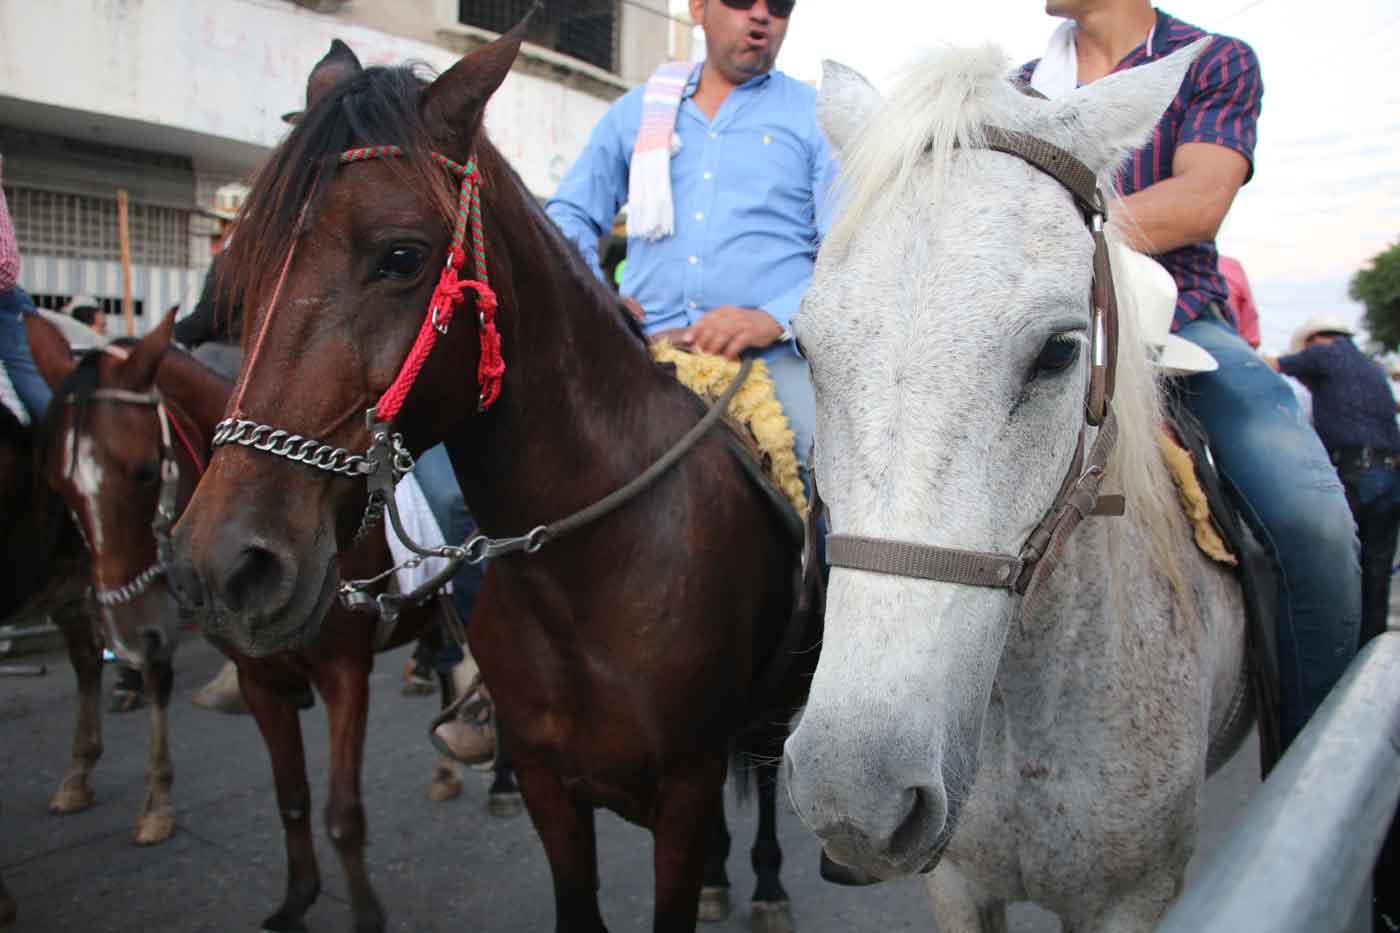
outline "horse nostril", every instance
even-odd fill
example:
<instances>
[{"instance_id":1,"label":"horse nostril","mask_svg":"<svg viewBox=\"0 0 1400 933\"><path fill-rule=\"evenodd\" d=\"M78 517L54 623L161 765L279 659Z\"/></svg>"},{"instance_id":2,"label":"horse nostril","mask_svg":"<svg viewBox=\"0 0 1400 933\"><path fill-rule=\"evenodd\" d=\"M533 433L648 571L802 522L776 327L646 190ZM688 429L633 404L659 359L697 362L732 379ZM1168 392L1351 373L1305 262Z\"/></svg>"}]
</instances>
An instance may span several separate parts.
<instances>
[{"instance_id":1,"label":"horse nostril","mask_svg":"<svg viewBox=\"0 0 1400 933\"><path fill-rule=\"evenodd\" d=\"M267 608L274 594L278 593L288 575L287 568L282 559L271 551L258 546L246 546L234 557L223 587L223 600L229 610L236 612L242 612L254 605Z\"/></svg>"}]
</instances>

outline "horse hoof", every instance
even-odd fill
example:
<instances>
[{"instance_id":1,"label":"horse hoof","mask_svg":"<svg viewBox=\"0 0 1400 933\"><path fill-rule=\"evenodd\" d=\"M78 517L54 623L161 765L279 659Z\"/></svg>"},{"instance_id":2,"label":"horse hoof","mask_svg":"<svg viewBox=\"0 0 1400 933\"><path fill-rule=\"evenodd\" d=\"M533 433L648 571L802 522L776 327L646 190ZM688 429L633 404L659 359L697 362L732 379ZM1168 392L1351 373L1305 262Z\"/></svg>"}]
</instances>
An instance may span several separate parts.
<instances>
[{"instance_id":1,"label":"horse hoof","mask_svg":"<svg viewBox=\"0 0 1400 933\"><path fill-rule=\"evenodd\" d=\"M175 821L172 813L156 813L144 815L138 819L137 829L134 838L136 845L144 847L158 845L168 840L175 832Z\"/></svg>"},{"instance_id":2,"label":"horse hoof","mask_svg":"<svg viewBox=\"0 0 1400 933\"><path fill-rule=\"evenodd\" d=\"M716 886L705 886L701 890L697 914L697 919L701 922L709 923L720 922L726 919L731 913L731 901L728 887Z\"/></svg>"},{"instance_id":3,"label":"horse hoof","mask_svg":"<svg viewBox=\"0 0 1400 933\"><path fill-rule=\"evenodd\" d=\"M521 795L517 792L506 793L494 792L489 795L487 809L490 816L500 819L508 819L516 817L523 811L524 807Z\"/></svg>"},{"instance_id":4,"label":"horse hoof","mask_svg":"<svg viewBox=\"0 0 1400 933\"><path fill-rule=\"evenodd\" d=\"M49 809L50 814L56 816L73 814L87 809L92 806L95 800L95 790L89 782L85 781L76 786L70 786L66 783L55 793L50 802Z\"/></svg>"},{"instance_id":5,"label":"horse hoof","mask_svg":"<svg viewBox=\"0 0 1400 933\"><path fill-rule=\"evenodd\" d=\"M452 800L460 796L463 790L462 782L451 769L439 765L434 772L426 793L427 798L433 802L444 802Z\"/></svg>"},{"instance_id":6,"label":"horse hoof","mask_svg":"<svg viewBox=\"0 0 1400 933\"><path fill-rule=\"evenodd\" d=\"M750 929L752 933L794 933L795 928L793 923L790 904L786 899L781 901L754 901L751 906Z\"/></svg>"},{"instance_id":7,"label":"horse hoof","mask_svg":"<svg viewBox=\"0 0 1400 933\"><path fill-rule=\"evenodd\" d=\"M308 928L300 918L284 917L280 912L265 920L262 925L262 933L308 933Z\"/></svg>"}]
</instances>

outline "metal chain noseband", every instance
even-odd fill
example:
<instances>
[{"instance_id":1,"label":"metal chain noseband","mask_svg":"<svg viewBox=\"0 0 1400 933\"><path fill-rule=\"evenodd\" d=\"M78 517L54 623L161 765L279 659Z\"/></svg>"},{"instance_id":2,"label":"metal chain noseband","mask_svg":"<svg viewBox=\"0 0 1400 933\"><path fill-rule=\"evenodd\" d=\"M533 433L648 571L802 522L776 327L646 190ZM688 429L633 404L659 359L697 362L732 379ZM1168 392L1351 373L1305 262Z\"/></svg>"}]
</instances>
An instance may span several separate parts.
<instances>
[{"instance_id":1,"label":"metal chain noseband","mask_svg":"<svg viewBox=\"0 0 1400 933\"><path fill-rule=\"evenodd\" d=\"M1074 529L1089 515L1122 515L1122 496L1100 496L1099 489L1117 438L1118 426L1112 407L1117 365L1118 311L1103 226L1107 208L1092 171L1072 154L1030 134L990 127L983 131L982 148L1012 155L1053 178L1072 195L1094 239L1093 274L1090 298L1090 377L1085 393L1085 418L1069 468L1054 501L1017 554L1000 554L835 533L827 537L827 558L831 566L972 586L1002 588L1024 596L1034 612L1034 593L1056 566ZM1085 453L1086 430L1098 426L1098 433L1086 460Z\"/></svg>"},{"instance_id":2,"label":"metal chain noseband","mask_svg":"<svg viewBox=\"0 0 1400 933\"><path fill-rule=\"evenodd\" d=\"M216 448L227 444L237 444L329 472L353 477L368 474L373 468L368 456L352 453L344 448L331 446L314 439L246 419L224 419L217 424L211 445Z\"/></svg>"}]
</instances>

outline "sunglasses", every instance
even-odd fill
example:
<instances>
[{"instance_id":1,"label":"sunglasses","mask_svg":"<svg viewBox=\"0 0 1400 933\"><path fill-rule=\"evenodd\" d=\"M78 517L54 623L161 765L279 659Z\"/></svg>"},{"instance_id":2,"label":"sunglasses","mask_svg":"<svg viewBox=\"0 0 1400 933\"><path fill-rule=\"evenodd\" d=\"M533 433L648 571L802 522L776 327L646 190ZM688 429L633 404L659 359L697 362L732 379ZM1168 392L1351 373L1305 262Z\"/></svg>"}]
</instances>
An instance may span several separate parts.
<instances>
[{"instance_id":1,"label":"sunglasses","mask_svg":"<svg viewBox=\"0 0 1400 933\"><path fill-rule=\"evenodd\" d=\"M795 0L767 0L767 7L770 14L776 18L788 18L791 14L795 4ZM720 0L726 7L736 10L747 11L754 7L756 0Z\"/></svg>"}]
</instances>

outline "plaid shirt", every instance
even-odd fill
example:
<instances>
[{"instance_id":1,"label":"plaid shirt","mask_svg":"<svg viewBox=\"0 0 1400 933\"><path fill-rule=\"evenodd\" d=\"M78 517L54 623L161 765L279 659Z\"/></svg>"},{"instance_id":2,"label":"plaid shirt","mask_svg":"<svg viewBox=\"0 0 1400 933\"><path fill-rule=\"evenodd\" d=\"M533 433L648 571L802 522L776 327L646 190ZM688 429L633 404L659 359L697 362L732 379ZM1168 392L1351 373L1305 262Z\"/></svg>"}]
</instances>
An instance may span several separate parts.
<instances>
[{"instance_id":1,"label":"plaid shirt","mask_svg":"<svg viewBox=\"0 0 1400 933\"><path fill-rule=\"evenodd\" d=\"M0 292L7 291L17 283L20 270L20 257L18 251L16 238L3 189L0 187Z\"/></svg>"},{"instance_id":2,"label":"plaid shirt","mask_svg":"<svg viewBox=\"0 0 1400 933\"><path fill-rule=\"evenodd\" d=\"M1208 143L1223 146L1242 154L1249 163L1246 183L1253 174L1253 159L1263 88L1258 60L1249 45L1230 37L1218 35L1189 69L1179 91L1156 128L1153 137L1117 175L1117 188L1127 196L1171 176L1176 147L1189 143ZM1199 241L1155 257L1174 276L1179 293L1172 331L1201 316L1210 316L1209 306L1213 304L1234 324L1227 283L1218 266L1218 253L1214 241ZM1205 31L1158 10L1156 24L1145 41L1128 54L1113 71L1120 71L1153 61L1208 35ZM1021 67L1020 80L1028 83L1038 60Z\"/></svg>"}]
</instances>

